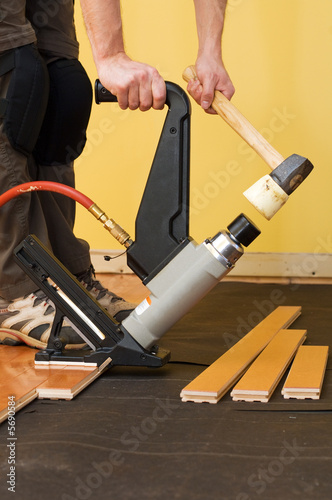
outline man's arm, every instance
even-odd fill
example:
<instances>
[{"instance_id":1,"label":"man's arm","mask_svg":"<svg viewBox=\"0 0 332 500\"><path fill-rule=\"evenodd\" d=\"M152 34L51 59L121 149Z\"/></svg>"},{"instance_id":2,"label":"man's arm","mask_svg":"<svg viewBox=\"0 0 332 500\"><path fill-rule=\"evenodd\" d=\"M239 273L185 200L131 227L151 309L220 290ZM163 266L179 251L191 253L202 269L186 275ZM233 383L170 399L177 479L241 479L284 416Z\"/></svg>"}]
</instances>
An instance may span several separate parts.
<instances>
[{"instance_id":1,"label":"man's arm","mask_svg":"<svg viewBox=\"0 0 332 500\"><path fill-rule=\"evenodd\" d=\"M235 90L222 61L222 54L221 50L222 42L222 38L227 0L194 0L197 30L199 45L197 58L195 67L198 80L189 82L188 87L188 91L202 106L207 112L213 112L210 107L214 96L214 90L219 90L230 100Z\"/></svg>"},{"instance_id":2,"label":"man's arm","mask_svg":"<svg viewBox=\"0 0 332 500\"><path fill-rule=\"evenodd\" d=\"M105 87L117 96L119 104L122 109L128 108L146 110L152 107L156 109L163 109L166 97L165 83L156 69L148 65L131 60L126 54L123 39L120 0L81 0L82 10L99 78ZM221 39L224 21L226 0L194 0L199 47L196 63L197 81L193 81L188 84L188 91L198 103L202 103L202 107L208 112L213 112L210 107L212 102L215 89L220 90L229 98L234 94L234 88L224 67L221 56Z\"/></svg>"},{"instance_id":3,"label":"man's arm","mask_svg":"<svg viewBox=\"0 0 332 500\"><path fill-rule=\"evenodd\" d=\"M125 53L122 31L120 0L81 0L82 11L98 74L100 80L105 87L118 97L119 106L123 109L128 108L146 110L152 107L156 109L163 109L166 97L165 82L156 69L148 65L131 60Z\"/></svg>"}]
</instances>

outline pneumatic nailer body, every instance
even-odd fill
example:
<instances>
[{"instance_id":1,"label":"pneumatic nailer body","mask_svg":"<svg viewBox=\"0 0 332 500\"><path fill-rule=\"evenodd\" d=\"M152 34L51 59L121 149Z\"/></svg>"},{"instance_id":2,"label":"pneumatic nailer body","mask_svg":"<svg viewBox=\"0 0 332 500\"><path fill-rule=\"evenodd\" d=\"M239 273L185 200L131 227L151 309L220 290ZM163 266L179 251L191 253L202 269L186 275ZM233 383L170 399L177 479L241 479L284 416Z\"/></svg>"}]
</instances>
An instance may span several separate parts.
<instances>
[{"instance_id":1,"label":"pneumatic nailer body","mask_svg":"<svg viewBox=\"0 0 332 500\"><path fill-rule=\"evenodd\" d=\"M36 363L80 363L101 365L105 359L111 358L111 365L124 365L160 367L168 361L169 353L158 348L158 340L224 277L233 267L244 251L243 247L249 245L260 233L259 229L242 213L224 230L198 245L189 235L190 102L182 88L166 81L168 111L136 220L135 240L126 240L128 265L142 281L149 291L148 297L120 324L104 310L68 270L33 236L27 237L15 251L17 262L48 296L56 308L56 315L47 349L36 354ZM88 345L88 349L80 352L66 351L61 335L61 324L66 317ZM96 81L96 102L112 102L116 99Z\"/></svg>"}]
</instances>

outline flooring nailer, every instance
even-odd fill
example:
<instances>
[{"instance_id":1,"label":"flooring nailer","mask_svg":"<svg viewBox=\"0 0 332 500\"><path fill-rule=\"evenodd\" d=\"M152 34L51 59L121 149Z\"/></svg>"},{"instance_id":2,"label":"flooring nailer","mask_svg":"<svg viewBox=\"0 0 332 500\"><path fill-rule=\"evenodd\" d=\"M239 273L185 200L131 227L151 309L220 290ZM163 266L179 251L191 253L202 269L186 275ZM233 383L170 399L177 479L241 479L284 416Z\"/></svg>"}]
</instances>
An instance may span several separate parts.
<instances>
[{"instance_id":1,"label":"flooring nailer","mask_svg":"<svg viewBox=\"0 0 332 500\"><path fill-rule=\"evenodd\" d=\"M15 250L16 260L38 287L43 290L55 306L56 314L48 344L45 350L37 352L35 359L36 364L87 364L100 365L110 357L113 365L160 367L169 360L170 353L158 347L158 340L224 277L234 266L248 245L260 234L259 229L242 213L223 230L198 245L189 235L189 174L190 152L190 101L182 88L172 82L166 82L168 111L136 219L135 241L87 197L75 190L55 183L36 182L18 186L0 197L0 206L13 197L24 192L46 189L61 192L84 205L126 248L128 265L146 286L149 295L122 323L118 323L89 293L67 269L31 234ZM306 159L303 166L280 168L281 181L272 179L288 191L306 177L312 168L311 163ZM61 334L61 327L65 318L87 343L88 348L81 351L66 350ZM95 92L97 103L117 101L97 80Z\"/></svg>"}]
</instances>

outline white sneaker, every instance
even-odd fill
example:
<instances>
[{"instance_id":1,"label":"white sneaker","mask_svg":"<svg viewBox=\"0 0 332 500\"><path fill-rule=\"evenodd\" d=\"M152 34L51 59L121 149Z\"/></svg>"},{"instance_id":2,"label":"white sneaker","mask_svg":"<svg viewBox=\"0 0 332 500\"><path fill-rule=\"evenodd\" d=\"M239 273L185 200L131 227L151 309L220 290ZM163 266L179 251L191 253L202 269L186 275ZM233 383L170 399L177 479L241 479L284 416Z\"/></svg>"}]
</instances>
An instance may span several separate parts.
<instances>
[{"instance_id":1,"label":"white sneaker","mask_svg":"<svg viewBox=\"0 0 332 500\"><path fill-rule=\"evenodd\" d=\"M46 349L55 315L54 307L49 303L48 299L41 289L31 294L6 304L3 298L0 303L0 344L15 346L23 344L40 349ZM66 349L80 349L86 346L83 340L73 328L64 322L61 331L61 337L67 342Z\"/></svg>"}]
</instances>

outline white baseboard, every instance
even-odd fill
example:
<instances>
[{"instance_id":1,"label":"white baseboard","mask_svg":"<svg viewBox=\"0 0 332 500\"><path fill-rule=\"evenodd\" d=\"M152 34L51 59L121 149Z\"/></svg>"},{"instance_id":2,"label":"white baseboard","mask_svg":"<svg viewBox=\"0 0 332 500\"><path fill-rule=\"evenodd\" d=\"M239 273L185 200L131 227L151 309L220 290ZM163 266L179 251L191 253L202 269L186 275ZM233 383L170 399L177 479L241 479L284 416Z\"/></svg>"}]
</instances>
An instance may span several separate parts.
<instances>
[{"instance_id":1,"label":"white baseboard","mask_svg":"<svg viewBox=\"0 0 332 500\"><path fill-rule=\"evenodd\" d=\"M231 275L236 276L278 277L305 277L332 278L332 254L324 253L254 253L246 252L231 272ZM123 251L111 250L101 250L91 250L91 254L92 262L97 273L105 273L128 274L132 273L126 262L126 256ZM112 260L108 261L103 260L105 255L111 256Z\"/></svg>"},{"instance_id":2,"label":"white baseboard","mask_svg":"<svg viewBox=\"0 0 332 500\"><path fill-rule=\"evenodd\" d=\"M127 274L131 274L134 272L126 265L126 253L122 250L110 250L90 249L91 260L97 274L98 273ZM105 260L103 256L107 256L112 257L110 261Z\"/></svg>"},{"instance_id":3,"label":"white baseboard","mask_svg":"<svg viewBox=\"0 0 332 500\"><path fill-rule=\"evenodd\" d=\"M324 278L328 278L332 277L332 255L328 254L308 253L251 253L249 252L244 254L236 265L232 272L234 276L278 277L311 278L315 277Z\"/></svg>"}]
</instances>

